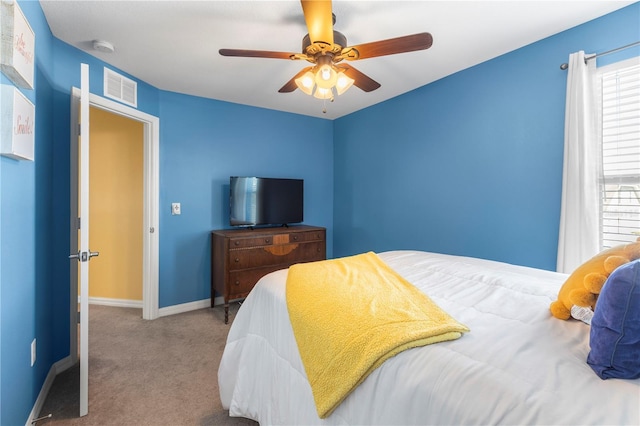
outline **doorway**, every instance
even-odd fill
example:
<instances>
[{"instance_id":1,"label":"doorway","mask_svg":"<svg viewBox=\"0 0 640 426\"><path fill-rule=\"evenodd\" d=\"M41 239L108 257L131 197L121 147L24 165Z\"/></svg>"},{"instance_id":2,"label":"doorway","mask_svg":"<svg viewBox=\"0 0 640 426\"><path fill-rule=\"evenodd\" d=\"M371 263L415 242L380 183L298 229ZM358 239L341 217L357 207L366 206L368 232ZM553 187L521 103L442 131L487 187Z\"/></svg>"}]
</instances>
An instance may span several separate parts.
<instances>
[{"instance_id":1,"label":"doorway","mask_svg":"<svg viewBox=\"0 0 640 426\"><path fill-rule=\"evenodd\" d=\"M143 186L143 124L136 120L94 107L90 107L89 194L90 212L89 221L92 225L90 234L89 247L99 247L100 255L91 265L89 272L89 303L123 307L142 308L142 246Z\"/></svg>"},{"instance_id":2,"label":"doorway","mask_svg":"<svg viewBox=\"0 0 640 426\"><path fill-rule=\"evenodd\" d=\"M89 100L91 111L96 109L141 123L142 127L142 235L142 318L151 320L158 318L159 305L159 280L158 276L159 236L158 222L159 208L159 119L155 117L132 108L90 93ZM78 159L77 143L80 130L76 120L79 115L80 103L80 90L73 87L71 99L71 150L70 177L71 195L70 212L78 212L77 186L78 182ZM78 335L77 331L78 315L77 305L78 297L78 269L76 264L70 262L70 348L71 366L77 362L78 352ZM76 226L78 226L78 219L74 215L70 218L71 246L70 254L77 252Z\"/></svg>"}]
</instances>

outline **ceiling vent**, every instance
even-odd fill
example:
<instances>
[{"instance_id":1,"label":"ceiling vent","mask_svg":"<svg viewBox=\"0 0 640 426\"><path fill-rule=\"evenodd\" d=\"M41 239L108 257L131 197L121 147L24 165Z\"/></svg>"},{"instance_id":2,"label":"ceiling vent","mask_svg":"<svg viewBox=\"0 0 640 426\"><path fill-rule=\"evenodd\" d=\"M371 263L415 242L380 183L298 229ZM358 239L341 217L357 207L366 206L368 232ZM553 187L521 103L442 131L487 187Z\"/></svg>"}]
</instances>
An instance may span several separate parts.
<instances>
[{"instance_id":1,"label":"ceiling vent","mask_svg":"<svg viewBox=\"0 0 640 426\"><path fill-rule=\"evenodd\" d=\"M104 70L104 96L114 99L126 104L137 108L137 83L134 81L105 67Z\"/></svg>"}]
</instances>

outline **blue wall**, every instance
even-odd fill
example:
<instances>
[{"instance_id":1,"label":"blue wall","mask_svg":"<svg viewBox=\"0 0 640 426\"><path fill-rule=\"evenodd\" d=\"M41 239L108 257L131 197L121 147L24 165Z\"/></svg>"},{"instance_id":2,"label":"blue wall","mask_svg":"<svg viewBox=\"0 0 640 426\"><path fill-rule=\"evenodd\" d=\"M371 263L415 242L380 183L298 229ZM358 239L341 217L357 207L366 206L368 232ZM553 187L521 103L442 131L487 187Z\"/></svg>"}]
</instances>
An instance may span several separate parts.
<instances>
[{"instance_id":1,"label":"blue wall","mask_svg":"<svg viewBox=\"0 0 640 426\"><path fill-rule=\"evenodd\" d=\"M53 208L52 112L51 105L53 94L51 80L52 64L51 34L38 4L29 2L20 4L36 35L35 90L20 89L25 96L36 105L35 132L35 162L0 157L0 388L0 421L2 425L24 424L54 359L51 350L54 338L53 323L55 308L51 300L56 279L52 273L52 229L55 225L50 214ZM34 337L37 341L37 357L34 367L30 366L30 346ZM14 84L3 74L0 78L2 84Z\"/></svg>"},{"instance_id":2,"label":"blue wall","mask_svg":"<svg viewBox=\"0 0 640 426\"><path fill-rule=\"evenodd\" d=\"M209 298L209 230L227 225L226 185L230 174L264 175L305 178L305 222L328 227L329 257L371 250L413 248L479 256L552 269L555 259L561 177L565 74L557 68L574 50L603 51L637 40L640 8L636 5L333 122L166 92L138 80L140 110L160 118L160 307ZM52 37L38 2L24 0L19 2L36 34L36 89L22 92L36 104L36 162L29 162L0 157L0 425L24 425L53 364L69 355L69 131L70 87L79 85L81 61L91 66L91 92L102 95L102 62ZM30 368L30 343L36 337L38 344L36 365ZM170 202L182 202L182 216L170 216ZM619 60L622 55L612 55L604 60ZM1 84L11 84L3 74Z\"/></svg>"},{"instance_id":3,"label":"blue wall","mask_svg":"<svg viewBox=\"0 0 640 426\"><path fill-rule=\"evenodd\" d=\"M333 126L330 121L161 91L160 98L161 143L160 150L160 307L209 298L210 292L210 230L229 227L228 195L229 175L240 175L294 178L303 178L305 182L304 217L305 223L327 227L328 241L331 237L333 210L332 199L333 177ZM172 217L170 207L172 202L181 202L181 215ZM328 256L333 253L328 243Z\"/></svg>"},{"instance_id":4,"label":"blue wall","mask_svg":"<svg viewBox=\"0 0 640 426\"><path fill-rule=\"evenodd\" d=\"M479 257L546 269L555 270L561 197L566 73L558 68L575 51L602 52L640 40L640 3L624 9L465 70L398 97L335 121L334 255L341 256L371 250L415 249ZM638 49L629 50L597 60L600 65L638 54Z\"/></svg>"}]
</instances>

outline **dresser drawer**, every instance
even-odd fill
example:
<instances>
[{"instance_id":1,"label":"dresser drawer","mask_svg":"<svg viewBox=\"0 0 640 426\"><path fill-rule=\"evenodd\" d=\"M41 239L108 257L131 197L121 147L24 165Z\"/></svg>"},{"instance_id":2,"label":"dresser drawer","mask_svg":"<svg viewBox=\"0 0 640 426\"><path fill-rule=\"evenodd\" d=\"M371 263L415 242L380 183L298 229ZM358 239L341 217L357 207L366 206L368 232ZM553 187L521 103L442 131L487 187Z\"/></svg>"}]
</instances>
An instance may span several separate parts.
<instances>
[{"instance_id":1,"label":"dresser drawer","mask_svg":"<svg viewBox=\"0 0 640 426\"><path fill-rule=\"evenodd\" d=\"M259 267L267 265L287 265L307 260L316 260L325 256L325 241L273 245L248 249L229 250L228 265L229 270L236 270Z\"/></svg>"},{"instance_id":2,"label":"dresser drawer","mask_svg":"<svg viewBox=\"0 0 640 426\"><path fill-rule=\"evenodd\" d=\"M229 249L242 248L250 248L273 244L273 236L268 235L266 236L255 237L241 238L233 238L229 240Z\"/></svg>"},{"instance_id":3,"label":"dresser drawer","mask_svg":"<svg viewBox=\"0 0 640 426\"><path fill-rule=\"evenodd\" d=\"M289 242L293 243L297 242L316 241L325 241L325 231L308 231L306 232L294 232L289 234Z\"/></svg>"},{"instance_id":4,"label":"dresser drawer","mask_svg":"<svg viewBox=\"0 0 640 426\"><path fill-rule=\"evenodd\" d=\"M237 299L246 297L260 278L269 273L278 270L287 268L283 267L273 266L239 271L229 272L229 299Z\"/></svg>"}]
</instances>

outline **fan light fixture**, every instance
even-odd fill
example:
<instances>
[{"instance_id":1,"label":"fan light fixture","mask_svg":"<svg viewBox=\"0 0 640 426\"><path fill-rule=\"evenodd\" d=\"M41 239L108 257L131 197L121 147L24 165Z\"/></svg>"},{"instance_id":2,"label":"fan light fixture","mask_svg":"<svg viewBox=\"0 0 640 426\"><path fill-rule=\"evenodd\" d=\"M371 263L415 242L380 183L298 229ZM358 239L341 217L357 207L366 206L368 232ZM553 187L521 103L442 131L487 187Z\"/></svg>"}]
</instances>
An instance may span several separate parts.
<instances>
[{"instance_id":1,"label":"fan light fixture","mask_svg":"<svg viewBox=\"0 0 640 426\"><path fill-rule=\"evenodd\" d=\"M337 95L341 95L349 89L354 84L354 79L349 77L341 70L331 65L325 64L315 67L295 80L295 83L300 90L306 94L321 99L329 99L334 97L334 88Z\"/></svg>"},{"instance_id":2,"label":"fan light fixture","mask_svg":"<svg viewBox=\"0 0 640 426\"><path fill-rule=\"evenodd\" d=\"M343 69L338 68L332 63L333 55L319 55L316 59L316 65L301 76L294 80L297 87L306 94L321 99L333 99L335 92L339 95L343 94L355 81L346 75Z\"/></svg>"}]
</instances>

